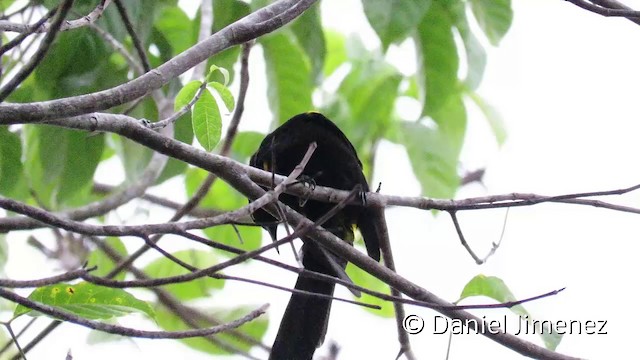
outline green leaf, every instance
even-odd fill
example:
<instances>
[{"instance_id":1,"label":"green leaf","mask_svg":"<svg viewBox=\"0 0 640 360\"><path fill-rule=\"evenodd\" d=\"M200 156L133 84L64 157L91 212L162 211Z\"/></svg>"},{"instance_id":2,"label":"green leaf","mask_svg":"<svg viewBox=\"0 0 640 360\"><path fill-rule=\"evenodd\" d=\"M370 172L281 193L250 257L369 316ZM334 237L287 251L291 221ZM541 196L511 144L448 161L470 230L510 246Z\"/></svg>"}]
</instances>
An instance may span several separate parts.
<instances>
[{"instance_id":1,"label":"green leaf","mask_svg":"<svg viewBox=\"0 0 640 360\"><path fill-rule=\"evenodd\" d=\"M153 24L159 13L163 10L165 6L177 6L176 2L172 0L141 0L139 1L124 1L122 2L130 19L132 19L132 24L135 32L140 41L144 46L149 44L149 38L153 28ZM122 19L116 7L107 7L101 20L107 22L106 30L121 42L130 41L126 39L129 35L122 23ZM89 6L93 7L96 5L91 2L83 1L79 3L85 3ZM88 12L78 12L85 15ZM56 6L59 2L55 2Z\"/></svg>"},{"instance_id":2,"label":"green leaf","mask_svg":"<svg viewBox=\"0 0 640 360\"><path fill-rule=\"evenodd\" d=\"M163 34L165 38L171 46L173 50L173 54L177 54L182 52L194 44L193 42L187 41L193 38L192 34L193 30L192 22L183 10L177 6L163 8L154 24L154 27Z\"/></svg>"},{"instance_id":3,"label":"green leaf","mask_svg":"<svg viewBox=\"0 0 640 360\"><path fill-rule=\"evenodd\" d=\"M17 134L10 132L5 125L0 128L0 194L13 198L17 200L21 199L25 199L28 195L27 189L23 173L23 165L21 160L22 152L22 147L20 138Z\"/></svg>"},{"instance_id":4,"label":"green leaf","mask_svg":"<svg viewBox=\"0 0 640 360\"><path fill-rule=\"evenodd\" d=\"M305 53L289 36L282 32L263 37L259 40L263 47L266 67L268 85L267 94L270 108L275 117L277 124L281 124L293 116L308 111L312 109L311 95L312 91L310 63Z\"/></svg>"},{"instance_id":5,"label":"green leaf","mask_svg":"<svg viewBox=\"0 0 640 360\"><path fill-rule=\"evenodd\" d=\"M503 280L497 277L481 275L477 275L466 284L457 303L469 297L476 296L485 296L495 300L500 303L512 302L517 300L510 290L506 285ZM513 312L519 315L524 316L529 315L522 305L517 305L510 308Z\"/></svg>"},{"instance_id":6,"label":"green leaf","mask_svg":"<svg viewBox=\"0 0 640 360\"><path fill-rule=\"evenodd\" d=\"M181 301L186 301L210 296L213 289L221 289L225 286L225 281L221 279L215 279L208 277L204 277L187 282L176 284L167 285L163 287ZM153 278L161 278L186 274L191 272L167 258L162 257L148 264L143 271ZM210 267L220 262L217 256L210 251L184 250L171 254L179 259L197 268L202 269Z\"/></svg>"},{"instance_id":7,"label":"green leaf","mask_svg":"<svg viewBox=\"0 0 640 360\"><path fill-rule=\"evenodd\" d=\"M438 111L449 99L454 93L458 92L458 80L457 76L459 61L455 42L453 37L451 20L446 11L438 2L434 2L418 27L418 31L415 37L419 68L418 83L421 89L423 102L423 115L428 115Z\"/></svg>"},{"instance_id":8,"label":"green leaf","mask_svg":"<svg viewBox=\"0 0 640 360\"><path fill-rule=\"evenodd\" d=\"M121 136L110 135L110 141L123 166L127 182L129 183L137 181L146 168L152 156L152 152L149 148ZM130 113L130 116L137 118L142 118L154 121L159 118L156 105L152 98L148 97Z\"/></svg>"},{"instance_id":9,"label":"green leaf","mask_svg":"<svg viewBox=\"0 0 640 360\"><path fill-rule=\"evenodd\" d=\"M194 137L190 114L187 113L180 117L174 124L174 139L178 140L184 143L191 145ZM170 157L161 175L157 178L156 184L161 183L173 177L184 173L188 166L186 162Z\"/></svg>"},{"instance_id":10,"label":"green leaf","mask_svg":"<svg viewBox=\"0 0 640 360\"><path fill-rule=\"evenodd\" d=\"M465 81L466 86L471 89L476 89L479 85L483 77L486 66L487 56L485 49L475 36L469 25L465 9L465 4L461 2L452 2L449 7L449 11L454 19L455 26L463 42L466 54L467 70Z\"/></svg>"},{"instance_id":11,"label":"green leaf","mask_svg":"<svg viewBox=\"0 0 640 360\"><path fill-rule=\"evenodd\" d=\"M250 251L258 249L261 245L262 241L262 235L261 228L256 226L237 226L227 225L211 227L203 230L205 234L210 240L244 250L245 251ZM227 257L235 255L225 252L221 252L219 253Z\"/></svg>"},{"instance_id":12,"label":"green leaf","mask_svg":"<svg viewBox=\"0 0 640 360\"><path fill-rule=\"evenodd\" d=\"M104 134L89 134L85 132L67 130L67 135L68 139L62 176L61 175L57 197L57 202L64 204L82 204L84 199L92 185L93 176L101 158L105 144L105 138ZM86 193L80 196L82 187Z\"/></svg>"},{"instance_id":13,"label":"green leaf","mask_svg":"<svg viewBox=\"0 0 640 360\"><path fill-rule=\"evenodd\" d=\"M336 101L341 102L347 109L336 107L322 110L346 133L356 149L363 164L365 174L369 177L372 144L376 143L385 132L391 122L393 109L402 77L396 69L384 62L382 56L369 55L372 57L351 62L351 71L340 84Z\"/></svg>"},{"instance_id":14,"label":"green leaf","mask_svg":"<svg viewBox=\"0 0 640 360\"><path fill-rule=\"evenodd\" d=\"M408 37L409 35L423 19L431 4L431 0L363 0L363 5L364 11L369 23L378 35L382 43L384 49L386 50L391 43L398 43Z\"/></svg>"},{"instance_id":15,"label":"green leaf","mask_svg":"<svg viewBox=\"0 0 640 360\"><path fill-rule=\"evenodd\" d=\"M144 313L151 318L155 318L154 311L149 304L136 298L124 290L104 287L85 282L72 285L63 283L37 288L28 296L30 300L55 307L87 319L109 319L122 316L134 312ZM14 318L24 314L35 316L42 315L18 304L14 312Z\"/></svg>"},{"instance_id":16,"label":"green leaf","mask_svg":"<svg viewBox=\"0 0 640 360\"><path fill-rule=\"evenodd\" d=\"M158 324L166 331L179 331L186 330L191 328L175 315L167 310L163 306L156 309L158 314L157 319ZM240 332L260 342L264 336L268 327L269 320L265 315L244 324L235 330ZM204 311L208 314L212 316L221 323L224 323L236 320L254 309L246 306L229 309L219 309ZM223 354L229 354L229 352L218 346L213 342L201 337L197 338L179 340L193 349L210 354L220 355ZM236 336L224 332L215 335L215 338L242 351L248 352L253 346L241 340ZM207 323L202 319L196 319L198 326L203 327L213 326Z\"/></svg>"},{"instance_id":17,"label":"green leaf","mask_svg":"<svg viewBox=\"0 0 640 360\"><path fill-rule=\"evenodd\" d=\"M311 63L311 74L312 78L317 80L322 71L327 51L325 41L324 30L322 26L320 12L320 1L305 11L303 14L291 23L291 27L293 34L306 53Z\"/></svg>"},{"instance_id":18,"label":"green leaf","mask_svg":"<svg viewBox=\"0 0 640 360\"><path fill-rule=\"evenodd\" d=\"M5 0L7 1L0 2L0 11L4 11L11 7L14 4L15 0Z\"/></svg>"},{"instance_id":19,"label":"green leaf","mask_svg":"<svg viewBox=\"0 0 640 360\"><path fill-rule=\"evenodd\" d=\"M469 297L482 296L488 297L495 300L499 303L504 303L518 301L502 279L493 276L477 275L466 284L457 303ZM562 335L557 333L555 329L545 324L545 326L537 326L535 331L539 333L547 348L555 350L562 339ZM509 309L520 316L520 321L527 321L533 325L533 319L527 311L522 305L515 305ZM537 322L538 325L541 323Z\"/></svg>"},{"instance_id":20,"label":"green leaf","mask_svg":"<svg viewBox=\"0 0 640 360\"><path fill-rule=\"evenodd\" d=\"M236 226L235 229L230 225L221 225L204 229L205 235L211 240L225 244L248 251L257 249L261 246L262 236L261 228L256 226ZM247 205L247 199L226 183L222 181L216 181L201 202L201 206L203 207L226 211L234 210ZM203 170L193 168L188 171L185 179L185 183L188 197L192 197L195 192L207 176L207 172ZM231 256L225 252L220 253L226 256Z\"/></svg>"},{"instance_id":21,"label":"green leaf","mask_svg":"<svg viewBox=\"0 0 640 360\"><path fill-rule=\"evenodd\" d=\"M216 100L208 89L206 89L202 92L201 96L195 104L192 113L193 130L196 138L206 151L212 151L221 139L221 115Z\"/></svg>"},{"instance_id":22,"label":"green leaf","mask_svg":"<svg viewBox=\"0 0 640 360\"><path fill-rule=\"evenodd\" d=\"M448 199L452 199L459 184L459 177L457 173L457 165L466 127L466 113L461 99L455 97L439 112L434 115L435 124L428 126L420 123L402 122L397 125L395 134L390 134L391 139L406 146L406 150L414 172L421 185L423 196Z\"/></svg>"},{"instance_id":23,"label":"green leaf","mask_svg":"<svg viewBox=\"0 0 640 360\"><path fill-rule=\"evenodd\" d=\"M513 11L511 7L511 0L470 0L471 8L475 18L492 45L497 46L510 27L513 19Z\"/></svg>"},{"instance_id":24,"label":"green leaf","mask_svg":"<svg viewBox=\"0 0 640 360\"><path fill-rule=\"evenodd\" d=\"M228 111L231 112L235 109L235 100L233 95L229 89L224 85L218 82L212 82L207 85L212 86L218 93Z\"/></svg>"},{"instance_id":25,"label":"green leaf","mask_svg":"<svg viewBox=\"0 0 640 360\"><path fill-rule=\"evenodd\" d=\"M390 290L389 286L373 276L354 265L350 263L348 263L346 271L349 276L354 282L356 284L371 290L387 294L390 294ZM381 310L373 309L366 307L364 309L378 316L386 318L393 318L395 314L393 303L385 300L383 300L366 293L362 293L362 296L356 300L358 301L369 304L381 306Z\"/></svg>"},{"instance_id":26,"label":"green leaf","mask_svg":"<svg viewBox=\"0 0 640 360\"><path fill-rule=\"evenodd\" d=\"M498 144L499 145L503 145L506 139L507 135L506 126L502 117L498 110L489 103L482 97L478 94L474 92L469 92L468 94L469 96L482 112L489 124Z\"/></svg>"},{"instance_id":27,"label":"green leaf","mask_svg":"<svg viewBox=\"0 0 640 360\"><path fill-rule=\"evenodd\" d=\"M61 32L58 36L40 65L35 69L34 74L36 81L34 82L36 98L59 98L91 93L118 85L129 80L127 76L128 68L125 64L118 64L111 55L113 51L106 46L102 38L90 29L86 28L81 28L73 31Z\"/></svg>"},{"instance_id":28,"label":"green leaf","mask_svg":"<svg viewBox=\"0 0 640 360\"><path fill-rule=\"evenodd\" d=\"M222 75L224 80L221 84L226 87L229 83L229 76L230 76L229 72L226 68L220 67L215 64L211 65L209 69L209 73L207 75L207 81L211 82L215 82L209 78L215 73L218 72Z\"/></svg>"},{"instance_id":29,"label":"green leaf","mask_svg":"<svg viewBox=\"0 0 640 360\"><path fill-rule=\"evenodd\" d=\"M174 102L174 111L178 111L187 106L190 101L194 98L198 91L198 90L202 84L202 82L198 80L193 80L183 86L176 96Z\"/></svg>"},{"instance_id":30,"label":"green leaf","mask_svg":"<svg viewBox=\"0 0 640 360\"><path fill-rule=\"evenodd\" d=\"M31 187L46 206L57 209L62 205L82 204L89 193L94 172L101 158L105 142L104 134L95 134L91 136L85 132L50 126L36 125L34 126L25 126L26 140L26 172Z\"/></svg>"},{"instance_id":31,"label":"green leaf","mask_svg":"<svg viewBox=\"0 0 640 360\"><path fill-rule=\"evenodd\" d=\"M258 148L265 136L265 134L259 132L251 131L243 131L237 133L231 149L235 159L239 161L245 162Z\"/></svg>"},{"instance_id":32,"label":"green leaf","mask_svg":"<svg viewBox=\"0 0 640 360\"><path fill-rule=\"evenodd\" d=\"M88 267L97 266L97 269L91 272L92 275L97 276L105 276L115 267L116 263L100 249L98 248L89 254L87 260ZM122 258L126 257L128 253L124 244L118 237L109 237L103 240L108 245L114 249ZM124 280L126 272L122 271L113 278L116 280Z\"/></svg>"},{"instance_id":33,"label":"green leaf","mask_svg":"<svg viewBox=\"0 0 640 360\"><path fill-rule=\"evenodd\" d=\"M323 71L324 76L327 77L333 73L339 66L346 62L348 58L345 38L341 33L329 30L324 30L325 37L326 49L326 54Z\"/></svg>"},{"instance_id":34,"label":"green leaf","mask_svg":"<svg viewBox=\"0 0 640 360\"><path fill-rule=\"evenodd\" d=\"M247 15L251 12L249 4L241 0L215 0L213 3L214 22L212 31L216 32L220 30L235 21ZM233 82L235 75L234 66L240 54L241 50L241 46L234 46L223 51L209 58L207 62L207 66L216 65L229 71L229 83ZM200 24L200 12L199 9L193 22L194 26L194 42L197 37Z\"/></svg>"}]
</instances>

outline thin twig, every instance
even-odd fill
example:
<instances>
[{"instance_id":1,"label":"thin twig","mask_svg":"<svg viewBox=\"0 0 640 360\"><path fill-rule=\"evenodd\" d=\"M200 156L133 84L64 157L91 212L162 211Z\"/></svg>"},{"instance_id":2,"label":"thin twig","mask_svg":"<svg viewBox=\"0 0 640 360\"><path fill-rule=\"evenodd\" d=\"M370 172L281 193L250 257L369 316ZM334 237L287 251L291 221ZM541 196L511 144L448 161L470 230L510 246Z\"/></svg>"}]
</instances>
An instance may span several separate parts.
<instances>
[{"instance_id":1,"label":"thin twig","mask_svg":"<svg viewBox=\"0 0 640 360\"><path fill-rule=\"evenodd\" d=\"M0 288L0 297L56 318L92 329L114 334L131 337L155 339L182 339L206 336L236 328L252 320L265 313L268 304L263 305L255 310L240 318L226 324L203 329L188 330L171 332L165 331L150 331L133 329L86 319L56 307L40 303L18 295L10 291Z\"/></svg>"},{"instance_id":2,"label":"thin twig","mask_svg":"<svg viewBox=\"0 0 640 360\"><path fill-rule=\"evenodd\" d=\"M41 42L38 48L29 61L16 73L13 78L6 83L0 90L0 102L4 101L35 69L39 63L43 60L45 56L56 37L59 29L72 6L74 0L66 0L58 6L58 10L51 27L50 28Z\"/></svg>"},{"instance_id":3,"label":"thin twig","mask_svg":"<svg viewBox=\"0 0 640 360\"><path fill-rule=\"evenodd\" d=\"M52 8L39 20L34 24L29 26L28 30L20 34L0 47L0 56L4 55L7 51L19 45L29 36L35 33L38 28L53 16L56 12L58 8Z\"/></svg>"},{"instance_id":4,"label":"thin twig","mask_svg":"<svg viewBox=\"0 0 640 360\"><path fill-rule=\"evenodd\" d=\"M117 9L128 33L131 38L139 58L142 64L143 69L147 72L151 71L151 66L145 50L132 24L125 7L121 0L114 0Z\"/></svg>"},{"instance_id":5,"label":"thin twig","mask_svg":"<svg viewBox=\"0 0 640 360\"><path fill-rule=\"evenodd\" d=\"M237 105L223 144L220 156L227 156L230 150L237 131L238 125L242 117L244 109L244 103L249 83L248 59L252 43L244 43L243 47L241 65L241 76L239 93ZM194 195L172 216L169 222L174 222L179 220L185 215L195 208L202 200L208 192L216 178L215 173L210 173L205 180L196 191ZM148 251L149 247L145 245L134 252L129 256L122 265L133 263L138 258ZM158 236L151 239L154 243L159 241L161 237Z\"/></svg>"}]
</instances>

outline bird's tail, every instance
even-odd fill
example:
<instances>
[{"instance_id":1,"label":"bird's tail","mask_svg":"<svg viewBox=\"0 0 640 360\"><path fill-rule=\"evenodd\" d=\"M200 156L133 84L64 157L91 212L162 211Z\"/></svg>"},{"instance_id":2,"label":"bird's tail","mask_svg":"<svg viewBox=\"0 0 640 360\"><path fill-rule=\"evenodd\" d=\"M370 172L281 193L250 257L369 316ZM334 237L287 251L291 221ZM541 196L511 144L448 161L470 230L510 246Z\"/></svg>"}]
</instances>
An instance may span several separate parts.
<instances>
[{"instance_id":1,"label":"bird's tail","mask_svg":"<svg viewBox=\"0 0 640 360\"><path fill-rule=\"evenodd\" d=\"M306 295L297 293L293 293L284 314L275 340L273 344L269 360L311 360L316 349L323 342L327 329L331 304L331 298L326 298ZM303 264L305 269L335 276L326 264L326 260L315 251L309 251L314 244L309 240L303 247ZM335 288L335 283L313 279L308 277L299 276L294 289L332 296Z\"/></svg>"}]
</instances>

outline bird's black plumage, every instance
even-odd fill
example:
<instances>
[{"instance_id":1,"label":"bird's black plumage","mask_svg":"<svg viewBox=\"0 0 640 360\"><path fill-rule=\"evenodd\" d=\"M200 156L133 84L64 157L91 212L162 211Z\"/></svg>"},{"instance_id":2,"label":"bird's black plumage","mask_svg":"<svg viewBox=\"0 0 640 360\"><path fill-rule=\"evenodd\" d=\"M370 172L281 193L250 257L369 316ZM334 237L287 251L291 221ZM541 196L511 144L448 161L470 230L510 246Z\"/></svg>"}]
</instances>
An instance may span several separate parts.
<instances>
[{"instance_id":1,"label":"bird's black plumage","mask_svg":"<svg viewBox=\"0 0 640 360\"><path fill-rule=\"evenodd\" d=\"M286 176L299 164L307 150L310 143L316 142L318 146L304 169L303 176L310 178L318 185L350 191L359 185L363 191L370 191L362 169L362 165L352 144L337 126L320 113L310 112L297 115L266 136L259 148L249 161L252 166ZM311 359L317 346L322 343L327 327L331 303L330 299L293 293L284 315L269 359L274 360L304 360ZM362 206L350 205L345 207L324 223L323 227L345 241L353 243L353 225L359 228L364 240L369 256L378 261L380 257L379 240L379 219L374 212ZM302 260L305 269L334 276L337 275L316 243L309 239L303 239ZM326 203L310 200L301 204L298 198L284 193L280 198L282 202L314 221L326 214L335 204ZM299 277L295 285L296 289L327 295L333 295L335 284L305 277ZM267 224L276 221L270 214L260 208L252 215L256 222ZM272 237L276 236L276 225L264 225ZM336 262L345 267L347 262L336 257Z\"/></svg>"}]
</instances>

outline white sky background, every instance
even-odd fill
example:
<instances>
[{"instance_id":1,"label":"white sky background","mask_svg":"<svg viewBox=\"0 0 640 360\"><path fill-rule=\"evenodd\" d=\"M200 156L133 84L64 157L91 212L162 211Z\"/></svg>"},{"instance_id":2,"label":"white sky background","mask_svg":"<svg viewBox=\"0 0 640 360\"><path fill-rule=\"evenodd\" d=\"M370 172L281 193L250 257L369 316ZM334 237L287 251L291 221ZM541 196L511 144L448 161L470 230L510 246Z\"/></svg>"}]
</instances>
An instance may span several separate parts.
<instances>
[{"instance_id":1,"label":"white sky background","mask_svg":"<svg viewBox=\"0 0 640 360\"><path fill-rule=\"evenodd\" d=\"M620 188L639 183L640 123L637 114L640 54L640 27L628 21L594 15L561 0L514 0L514 25L498 48L490 48L487 71L479 92L503 114L509 135L504 147L498 149L482 116L472 109L461 162L466 170L487 167L484 185L475 184L461 189L457 198L519 192L549 195ZM632 317L638 293L635 279L639 269L638 216L596 208L572 205L548 204L511 209L502 246L485 266L476 266L459 242L448 216L442 214L435 218L421 210L393 209L386 211L398 272L441 297L455 301L466 282L479 273L501 277L519 299L566 287L562 294L524 305L536 318L551 320L608 320L608 335L566 335L557 350L565 354L596 359L611 358L611 352L637 358L637 329ZM334 303L327 340L336 340L342 348L339 359L393 359L398 352L394 320L376 318L350 304ZM75 359L112 359L114 355L162 359L211 359L207 354L195 352L170 340L138 341L136 346L128 341L89 346L83 345L87 332L71 324L55 332L56 339L47 339L31 353L30 359L63 358L70 347ZM384 194L416 195L420 192L401 147L384 143L380 148L374 183L382 181ZM271 344L289 294L256 286L228 283L223 297L214 296L205 303L215 306L231 302L259 304L270 302L271 325L264 342ZM489 210L458 214L469 245L482 257L499 238L506 210ZM324 25L371 39L373 34L360 10L360 1L324 0L322 9ZM266 131L267 123L256 123L267 111L260 51L257 47L252 54L252 78L242 128ZM486 358L513 359L519 355L479 335L454 337L450 359ZM448 336L430 334L435 311L411 308L407 312L418 314L428 322L424 333L410 337L419 358L445 359ZM294 277L269 267L240 266L234 273L293 286ZM640 207L640 195L634 194L606 200ZM500 317L509 310L474 311L478 316ZM627 0L628 5L640 10L640 0ZM349 297L348 291L339 288L336 296ZM537 335L526 339L542 344ZM491 302L485 299L474 299L474 303ZM394 61L402 58L402 52L397 52ZM256 356L265 357L263 351L255 351ZM288 255L270 255L282 260Z\"/></svg>"}]
</instances>

